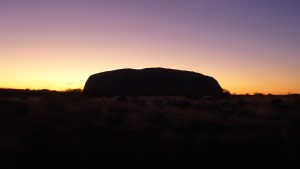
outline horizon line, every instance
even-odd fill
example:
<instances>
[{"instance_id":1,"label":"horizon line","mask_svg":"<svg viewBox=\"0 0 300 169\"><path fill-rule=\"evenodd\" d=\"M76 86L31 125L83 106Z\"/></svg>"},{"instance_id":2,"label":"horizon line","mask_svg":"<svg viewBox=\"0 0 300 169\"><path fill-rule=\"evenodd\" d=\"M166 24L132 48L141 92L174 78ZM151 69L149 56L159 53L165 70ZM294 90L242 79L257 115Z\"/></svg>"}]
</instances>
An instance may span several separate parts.
<instances>
[{"instance_id":1,"label":"horizon line","mask_svg":"<svg viewBox=\"0 0 300 169\"><path fill-rule=\"evenodd\" d=\"M27 91L25 90L34 91L39 91L46 90L52 92L67 92L69 91L80 90L82 93L83 89L84 88L68 88L60 90L51 89L47 88L36 89L30 88L16 88L4 87L0 87L0 91L3 90L22 90ZM284 93L278 94L280 93L275 94L277 93L268 93L260 92L256 92L248 93L250 92L240 93L233 93L235 92L231 93L229 90L230 95L254 95L252 96L259 95L279 95L277 96L284 95L300 95L300 93L294 93L292 92ZM225 91L227 91L226 88Z\"/></svg>"}]
</instances>

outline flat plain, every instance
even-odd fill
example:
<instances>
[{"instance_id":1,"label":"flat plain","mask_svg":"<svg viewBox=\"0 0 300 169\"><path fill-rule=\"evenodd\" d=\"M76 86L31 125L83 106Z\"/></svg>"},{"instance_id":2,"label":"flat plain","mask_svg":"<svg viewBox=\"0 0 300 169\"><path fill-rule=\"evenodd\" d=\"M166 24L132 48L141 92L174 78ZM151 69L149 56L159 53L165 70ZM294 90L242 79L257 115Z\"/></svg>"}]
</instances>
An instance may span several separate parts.
<instances>
[{"instance_id":1,"label":"flat plain","mask_svg":"<svg viewBox=\"0 0 300 169\"><path fill-rule=\"evenodd\" d=\"M20 166L34 168L159 168L219 168L223 167L240 168L298 168L300 153L300 95L236 95L220 97L134 97L84 97L78 92L54 93L43 91L47 94L0 96L0 164L5 168L16 168Z\"/></svg>"}]
</instances>

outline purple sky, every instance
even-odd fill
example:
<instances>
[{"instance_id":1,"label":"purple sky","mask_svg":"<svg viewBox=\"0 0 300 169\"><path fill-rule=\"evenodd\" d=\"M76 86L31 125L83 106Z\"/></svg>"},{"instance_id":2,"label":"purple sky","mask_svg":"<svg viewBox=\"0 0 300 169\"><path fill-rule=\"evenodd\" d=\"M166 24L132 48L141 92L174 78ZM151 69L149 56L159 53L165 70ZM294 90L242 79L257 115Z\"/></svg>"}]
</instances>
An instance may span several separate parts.
<instances>
[{"instance_id":1,"label":"purple sky","mask_svg":"<svg viewBox=\"0 0 300 169\"><path fill-rule=\"evenodd\" d=\"M0 74L0 87L23 88L46 88L60 90L71 88L82 88L89 75L95 73L108 70L123 68L165 67L195 71L215 77L223 87L235 93L251 93L255 92L272 93L300 93L300 55L300 0L153 0L31 0L0 0L0 66L2 70Z\"/></svg>"}]
</instances>

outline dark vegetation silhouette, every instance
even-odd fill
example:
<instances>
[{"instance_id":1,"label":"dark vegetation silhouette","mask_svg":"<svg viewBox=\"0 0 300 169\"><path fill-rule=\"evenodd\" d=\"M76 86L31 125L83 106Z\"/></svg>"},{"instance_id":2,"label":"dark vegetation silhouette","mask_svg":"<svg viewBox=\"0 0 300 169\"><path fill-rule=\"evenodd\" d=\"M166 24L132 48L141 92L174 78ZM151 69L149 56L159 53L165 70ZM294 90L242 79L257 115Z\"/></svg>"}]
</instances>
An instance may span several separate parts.
<instances>
[{"instance_id":1,"label":"dark vegetation silhouette","mask_svg":"<svg viewBox=\"0 0 300 169\"><path fill-rule=\"evenodd\" d=\"M82 90L80 89L68 89L64 91L59 91L44 89L39 90L21 89L2 88L1 88L0 89L0 97L22 97L39 96L78 96L82 95Z\"/></svg>"},{"instance_id":2,"label":"dark vegetation silhouette","mask_svg":"<svg viewBox=\"0 0 300 169\"><path fill-rule=\"evenodd\" d=\"M157 96L121 96L87 97L83 95L79 89L69 90L62 92L46 90L28 90L0 89L0 168L155 168L284 168L299 168L300 146L300 95L226 95L226 97Z\"/></svg>"},{"instance_id":3,"label":"dark vegetation silhouette","mask_svg":"<svg viewBox=\"0 0 300 169\"><path fill-rule=\"evenodd\" d=\"M193 72L178 70L162 68L148 68L139 70L131 69L122 69L104 72L92 75L88 79L84 87L83 91L85 95L94 96L219 96L223 94L223 90L219 84L214 78L197 73Z\"/></svg>"}]
</instances>

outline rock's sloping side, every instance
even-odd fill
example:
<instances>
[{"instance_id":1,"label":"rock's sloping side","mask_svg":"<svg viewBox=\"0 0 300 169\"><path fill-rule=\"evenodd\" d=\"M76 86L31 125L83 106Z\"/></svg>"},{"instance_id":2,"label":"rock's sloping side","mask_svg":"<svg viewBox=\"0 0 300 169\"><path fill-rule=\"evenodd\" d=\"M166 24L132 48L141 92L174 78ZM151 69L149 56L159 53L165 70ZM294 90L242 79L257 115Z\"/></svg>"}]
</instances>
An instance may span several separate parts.
<instances>
[{"instance_id":1,"label":"rock's sloping side","mask_svg":"<svg viewBox=\"0 0 300 169\"><path fill-rule=\"evenodd\" d=\"M212 96L221 95L223 92L223 90L219 84L214 78L207 76L194 72L170 69L160 68L147 68L139 70L131 69L122 69L104 72L92 75L88 79L84 87L83 92L85 95L92 96Z\"/></svg>"}]
</instances>

